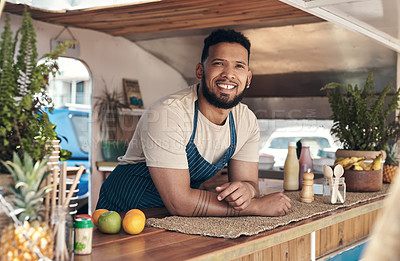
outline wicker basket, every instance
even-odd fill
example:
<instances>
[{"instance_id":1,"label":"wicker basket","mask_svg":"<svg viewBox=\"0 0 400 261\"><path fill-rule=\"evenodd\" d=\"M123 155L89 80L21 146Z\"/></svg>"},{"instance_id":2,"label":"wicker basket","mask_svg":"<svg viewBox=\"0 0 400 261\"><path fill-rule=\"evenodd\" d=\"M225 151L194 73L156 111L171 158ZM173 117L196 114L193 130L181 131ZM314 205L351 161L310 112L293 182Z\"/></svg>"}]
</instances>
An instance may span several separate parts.
<instances>
[{"instance_id":1,"label":"wicker basket","mask_svg":"<svg viewBox=\"0 0 400 261\"><path fill-rule=\"evenodd\" d=\"M380 170L370 170L366 171L356 170L345 170L344 177L345 177L346 189L347 191L356 192L368 192L381 191L383 182L382 179L382 174L383 172L381 168Z\"/></svg>"}]
</instances>

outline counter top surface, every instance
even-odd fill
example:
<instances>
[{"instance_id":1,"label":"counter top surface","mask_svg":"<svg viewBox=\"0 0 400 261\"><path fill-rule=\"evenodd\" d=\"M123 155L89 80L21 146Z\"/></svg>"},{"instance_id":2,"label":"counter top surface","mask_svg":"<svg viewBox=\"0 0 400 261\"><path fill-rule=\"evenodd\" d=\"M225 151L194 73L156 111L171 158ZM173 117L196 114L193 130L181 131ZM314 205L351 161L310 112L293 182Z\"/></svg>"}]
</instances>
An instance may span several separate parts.
<instances>
[{"instance_id":1,"label":"counter top surface","mask_svg":"<svg viewBox=\"0 0 400 261\"><path fill-rule=\"evenodd\" d=\"M338 209L324 214L283 226L251 236L244 236L234 239L219 238L195 235L190 235L147 226L139 235L128 235L122 229L118 234L110 235L101 233L95 227L93 238L93 251L91 255L75 255L74 260L189 260L217 259L222 260L228 260L247 255L306 235L310 233L327 227L336 225L343 221L350 220L371 212L379 210L383 206L384 198L380 198L361 203L355 206ZM143 210L147 217L164 217L168 215L166 208L150 208ZM279 181L275 180L270 185L265 186L264 189L271 190L279 190Z\"/></svg>"},{"instance_id":2,"label":"counter top surface","mask_svg":"<svg viewBox=\"0 0 400 261\"><path fill-rule=\"evenodd\" d=\"M207 259L215 259L228 260L270 247L271 246L297 238L317 230L363 214L383 207L383 199L376 199L369 202L362 203L356 207L341 209L325 214L277 228L269 231L262 232L253 236L245 236L235 239L218 238L194 235L189 235L150 227L146 227L140 235L129 235L122 231L118 234L110 235L103 234L96 229L94 230L93 241L93 251L91 255L74 256L74 260L185 260L194 259L198 260ZM155 209L144 209L146 216L153 217L162 217L168 214L164 208L157 208Z\"/></svg>"}]
</instances>

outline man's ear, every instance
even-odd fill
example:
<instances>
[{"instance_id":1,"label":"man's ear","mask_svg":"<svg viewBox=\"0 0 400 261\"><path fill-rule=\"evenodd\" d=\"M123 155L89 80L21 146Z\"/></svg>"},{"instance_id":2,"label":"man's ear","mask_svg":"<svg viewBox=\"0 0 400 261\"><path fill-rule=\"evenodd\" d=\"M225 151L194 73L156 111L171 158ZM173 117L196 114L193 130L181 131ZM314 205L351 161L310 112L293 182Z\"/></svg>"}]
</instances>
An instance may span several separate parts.
<instances>
[{"instance_id":1,"label":"man's ear","mask_svg":"<svg viewBox=\"0 0 400 261\"><path fill-rule=\"evenodd\" d=\"M250 86L251 81L252 77L252 73L250 69L248 72L247 80L247 84L246 88L249 88Z\"/></svg>"},{"instance_id":2,"label":"man's ear","mask_svg":"<svg viewBox=\"0 0 400 261\"><path fill-rule=\"evenodd\" d=\"M196 77L200 82L201 80L204 72L204 68L202 63L198 63L196 66Z\"/></svg>"}]
</instances>

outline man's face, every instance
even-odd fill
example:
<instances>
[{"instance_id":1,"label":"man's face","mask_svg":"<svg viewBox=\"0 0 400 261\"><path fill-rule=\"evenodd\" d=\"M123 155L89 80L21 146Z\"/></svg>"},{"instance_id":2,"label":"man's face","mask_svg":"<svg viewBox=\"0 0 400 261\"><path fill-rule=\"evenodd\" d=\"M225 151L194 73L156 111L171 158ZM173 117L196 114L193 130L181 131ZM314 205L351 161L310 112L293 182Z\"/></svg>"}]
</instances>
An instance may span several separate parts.
<instances>
[{"instance_id":1,"label":"man's face","mask_svg":"<svg viewBox=\"0 0 400 261\"><path fill-rule=\"evenodd\" d=\"M242 45L235 43L220 43L209 47L209 54L203 65L199 64L196 69L197 78L201 81L201 91L209 103L219 108L228 109L237 105L243 97L244 92L250 82L252 76L248 64L248 54L246 49Z\"/></svg>"}]
</instances>

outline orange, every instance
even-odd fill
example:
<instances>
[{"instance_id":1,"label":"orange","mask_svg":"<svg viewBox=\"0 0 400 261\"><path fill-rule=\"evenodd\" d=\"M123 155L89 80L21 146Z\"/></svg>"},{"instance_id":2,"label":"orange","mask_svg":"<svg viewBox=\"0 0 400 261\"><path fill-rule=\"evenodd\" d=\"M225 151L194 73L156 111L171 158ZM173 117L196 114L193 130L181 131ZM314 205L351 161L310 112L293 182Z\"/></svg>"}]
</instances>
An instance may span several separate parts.
<instances>
[{"instance_id":1,"label":"orange","mask_svg":"<svg viewBox=\"0 0 400 261\"><path fill-rule=\"evenodd\" d=\"M147 219L146 218L145 214L140 210L138 209L132 209L128 211L125 216L130 215L133 213L139 214L143 216L143 218Z\"/></svg>"},{"instance_id":2,"label":"orange","mask_svg":"<svg viewBox=\"0 0 400 261\"><path fill-rule=\"evenodd\" d=\"M132 213L130 214L125 216L122 223L124 231L129 234L138 234L143 231L143 230L145 226L145 221L146 219L140 214L136 213Z\"/></svg>"},{"instance_id":3,"label":"orange","mask_svg":"<svg viewBox=\"0 0 400 261\"><path fill-rule=\"evenodd\" d=\"M98 220L101 214L109 210L105 209L98 209L96 210L95 210L92 216L94 225L97 226L98 224Z\"/></svg>"}]
</instances>

